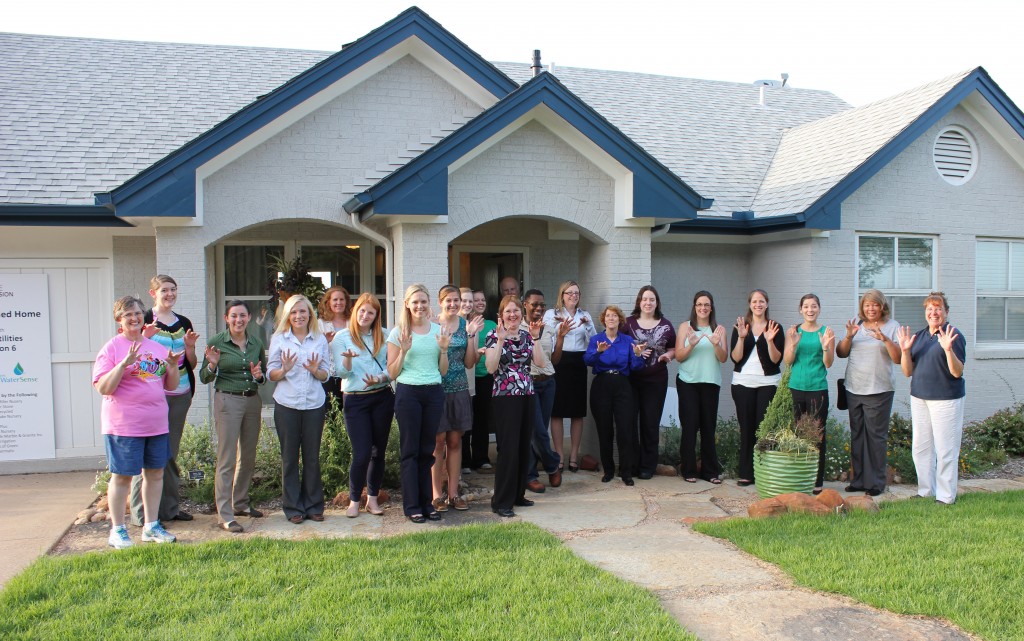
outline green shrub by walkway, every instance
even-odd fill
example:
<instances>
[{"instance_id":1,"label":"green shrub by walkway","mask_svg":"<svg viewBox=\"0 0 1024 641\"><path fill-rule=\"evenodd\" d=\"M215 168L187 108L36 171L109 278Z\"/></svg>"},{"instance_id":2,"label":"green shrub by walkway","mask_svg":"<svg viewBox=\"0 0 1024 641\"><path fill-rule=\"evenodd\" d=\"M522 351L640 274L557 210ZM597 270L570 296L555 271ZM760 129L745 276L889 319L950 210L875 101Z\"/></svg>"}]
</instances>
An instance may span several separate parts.
<instances>
[{"instance_id":1,"label":"green shrub by walkway","mask_svg":"<svg viewBox=\"0 0 1024 641\"><path fill-rule=\"evenodd\" d=\"M978 493L963 494L952 507L940 505L931 500L907 500L883 503L879 514L857 512L844 517L821 517L791 514L779 518L758 520L740 519L694 525L698 531L730 540L743 549L782 568L800 584L813 589L843 594L865 603L899 613L944 618L990 641L1024 641L1024 525L1024 492Z\"/></svg>"},{"instance_id":2,"label":"green shrub by walkway","mask_svg":"<svg viewBox=\"0 0 1024 641\"><path fill-rule=\"evenodd\" d=\"M318 540L290 542L261 539L194 545L137 545L130 550L60 558L43 558L9 583L0 595L0 639L146 639L233 640L323 639L480 640L626 639L695 640L662 609L653 594L580 560L554 537L527 523L454 528L379 540Z\"/></svg>"}]
</instances>

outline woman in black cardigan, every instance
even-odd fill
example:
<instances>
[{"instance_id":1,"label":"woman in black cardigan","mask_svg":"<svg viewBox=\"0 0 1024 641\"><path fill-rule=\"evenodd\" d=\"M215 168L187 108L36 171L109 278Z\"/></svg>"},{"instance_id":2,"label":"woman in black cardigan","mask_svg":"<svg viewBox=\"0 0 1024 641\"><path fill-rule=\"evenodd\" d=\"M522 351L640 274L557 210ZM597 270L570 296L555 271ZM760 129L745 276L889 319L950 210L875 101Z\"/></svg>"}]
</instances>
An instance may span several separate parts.
<instances>
[{"instance_id":1,"label":"woman in black cardigan","mask_svg":"<svg viewBox=\"0 0 1024 641\"><path fill-rule=\"evenodd\" d=\"M785 336L776 322L769 319L768 297L765 291L756 288L748 296L748 313L743 317L738 317L732 333L731 359L735 364L731 388L740 429L739 477L738 486L750 486L754 481L753 456L757 429L776 390L781 377L780 365L785 345Z\"/></svg>"}]
</instances>

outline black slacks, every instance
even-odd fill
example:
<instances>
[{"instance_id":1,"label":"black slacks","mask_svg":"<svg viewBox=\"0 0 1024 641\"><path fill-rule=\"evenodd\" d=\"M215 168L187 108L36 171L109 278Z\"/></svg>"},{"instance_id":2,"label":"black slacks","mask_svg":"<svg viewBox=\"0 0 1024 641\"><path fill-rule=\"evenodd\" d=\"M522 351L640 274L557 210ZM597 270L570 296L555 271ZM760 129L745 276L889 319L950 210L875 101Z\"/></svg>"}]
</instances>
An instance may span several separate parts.
<instances>
[{"instance_id":1,"label":"black slacks","mask_svg":"<svg viewBox=\"0 0 1024 641\"><path fill-rule=\"evenodd\" d=\"M719 477L721 473L721 465L718 459L715 439L720 389L719 385L711 383L688 383L676 378L681 428L680 449L681 469L683 478L697 478L696 439L699 432L701 443L701 468L700 477L706 480Z\"/></svg>"},{"instance_id":2,"label":"black slacks","mask_svg":"<svg viewBox=\"0 0 1024 641\"><path fill-rule=\"evenodd\" d=\"M628 378L623 374L602 373L595 375L592 383L590 397L590 409L597 428L602 466L605 474L614 473L615 469L613 443L613 438L617 440L619 455L619 473L622 478L631 478L633 474L635 441L634 435L636 415L632 388Z\"/></svg>"},{"instance_id":3,"label":"black slacks","mask_svg":"<svg viewBox=\"0 0 1024 641\"><path fill-rule=\"evenodd\" d=\"M492 423L495 429L497 449L497 463L495 473L495 486L491 501L492 509L512 509L516 500L524 496L526 486L530 451L536 413L533 394L522 396L492 396L490 407Z\"/></svg>"},{"instance_id":4,"label":"black slacks","mask_svg":"<svg viewBox=\"0 0 1024 641\"><path fill-rule=\"evenodd\" d=\"M740 443L738 467L739 479L754 481L753 454L757 439L757 430L776 391L778 386L747 387L740 385L731 385L731 392L735 404L740 433Z\"/></svg>"}]
</instances>

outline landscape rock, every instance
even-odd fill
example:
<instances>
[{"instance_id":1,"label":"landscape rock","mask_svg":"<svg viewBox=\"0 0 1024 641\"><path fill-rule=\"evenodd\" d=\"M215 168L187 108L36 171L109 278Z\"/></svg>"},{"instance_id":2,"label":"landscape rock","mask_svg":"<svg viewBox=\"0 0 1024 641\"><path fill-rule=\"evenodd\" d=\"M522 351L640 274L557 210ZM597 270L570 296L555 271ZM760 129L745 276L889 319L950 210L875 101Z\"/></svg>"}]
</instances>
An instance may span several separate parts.
<instances>
[{"instance_id":1,"label":"landscape rock","mask_svg":"<svg viewBox=\"0 0 1024 641\"><path fill-rule=\"evenodd\" d=\"M785 506L789 512L801 512L822 515L832 514L832 510L816 500L811 496L798 492L784 494L774 497Z\"/></svg>"},{"instance_id":2,"label":"landscape rock","mask_svg":"<svg viewBox=\"0 0 1024 641\"><path fill-rule=\"evenodd\" d=\"M102 511L98 511L89 517L89 522L98 522L107 520L108 516L106 512Z\"/></svg>"},{"instance_id":3,"label":"landscape rock","mask_svg":"<svg viewBox=\"0 0 1024 641\"><path fill-rule=\"evenodd\" d=\"M658 464L655 471L655 474L661 476L671 476L673 477L679 474L674 466L662 464Z\"/></svg>"},{"instance_id":4,"label":"landscape rock","mask_svg":"<svg viewBox=\"0 0 1024 641\"><path fill-rule=\"evenodd\" d=\"M97 510L107 510L109 505L107 496L102 496L99 500L95 506Z\"/></svg>"},{"instance_id":5,"label":"landscape rock","mask_svg":"<svg viewBox=\"0 0 1024 641\"><path fill-rule=\"evenodd\" d=\"M835 490L830 488L826 488L814 499L823 505L824 505L831 511L836 511L836 508L841 508L844 504L844 500L840 493Z\"/></svg>"},{"instance_id":6,"label":"landscape rock","mask_svg":"<svg viewBox=\"0 0 1024 641\"><path fill-rule=\"evenodd\" d=\"M599 462L591 455L587 454L580 459L579 464L580 469L587 471L597 471L599 468Z\"/></svg>"},{"instance_id":7,"label":"landscape rock","mask_svg":"<svg viewBox=\"0 0 1024 641\"><path fill-rule=\"evenodd\" d=\"M99 511L96 507L91 507L81 511L76 515L76 519L85 519L86 521L97 512Z\"/></svg>"},{"instance_id":8,"label":"landscape rock","mask_svg":"<svg viewBox=\"0 0 1024 641\"><path fill-rule=\"evenodd\" d=\"M845 506L848 511L857 510L861 510L869 512L878 512L879 510L878 504L870 496L863 495L848 497L844 500Z\"/></svg>"},{"instance_id":9,"label":"landscape rock","mask_svg":"<svg viewBox=\"0 0 1024 641\"><path fill-rule=\"evenodd\" d=\"M771 497L756 502L748 507L748 515L752 518L764 518L777 516L786 512L787 508L784 504L775 497Z\"/></svg>"},{"instance_id":10,"label":"landscape rock","mask_svg":"<svg viewBox=\"0 0 1024 641\"><path fill-rule=\"evenodd\" d=\"M339 492L331 501L331 505L336 508L345 508L349 505L350 500L348 492Z\"/></svg>"},{"instance_id":11,"label":"landscape rock","mask_svg":"<svg viewBox=\"0 0 1024 641\"><path fill-rule=\"evenodd\" d=\"M89 522L89 518L83 518L79 517L74 521L73 525L78 526L78 525L82 525Z\"/></svg>"}]
</instances>

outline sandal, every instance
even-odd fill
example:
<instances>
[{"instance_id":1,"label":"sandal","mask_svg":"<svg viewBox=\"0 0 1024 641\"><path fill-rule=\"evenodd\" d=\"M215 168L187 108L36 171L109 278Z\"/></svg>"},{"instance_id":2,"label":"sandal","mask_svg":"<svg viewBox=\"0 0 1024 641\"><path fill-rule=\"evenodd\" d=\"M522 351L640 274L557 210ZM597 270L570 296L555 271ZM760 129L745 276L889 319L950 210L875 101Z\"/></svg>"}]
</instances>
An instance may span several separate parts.
<instances>
[{"instance_id":1,"label":"sandal","mask_svg":"<svg viewBox=\"0 0 1024 641\"><path fill-rule=\"evenodd\" d=\"M717 477L712 477L714 478L709 479L709 482L713 484L717 485L722 483L721 479Z\"/></svg>"},{"instance_id":2,"label":"sandal","mask_svg":"<svg viewBox=\"0 0 1024 641\"><path fill-rule=\"evenodd\" d=\"M749 486L753 484L753 481L752 481L745 479L741 479L737 481L737 485L741 487L745 487Z\"/></svg>"},{"instance_id":3,"label":"sandal","mask_svg":"<svg viewBox=\"0 0 1024 641\"><path fill-rule=\"evenodd\" d=\"M697 481L697 479L693 477L688 477L684 478L684 481L690 483L696 483Z\"/></svg>"},{"instance_id":4,"label":"sandal","mask_svg":"<svg viewBox=\"0 0 1024 641\"><path fill-rule=\"evenodd\" d=\"M568 468L570 472L575 473L579 471L579 466L577 462L573 461L570 460L569 466Z\"/></svg>"}]
</instances>

